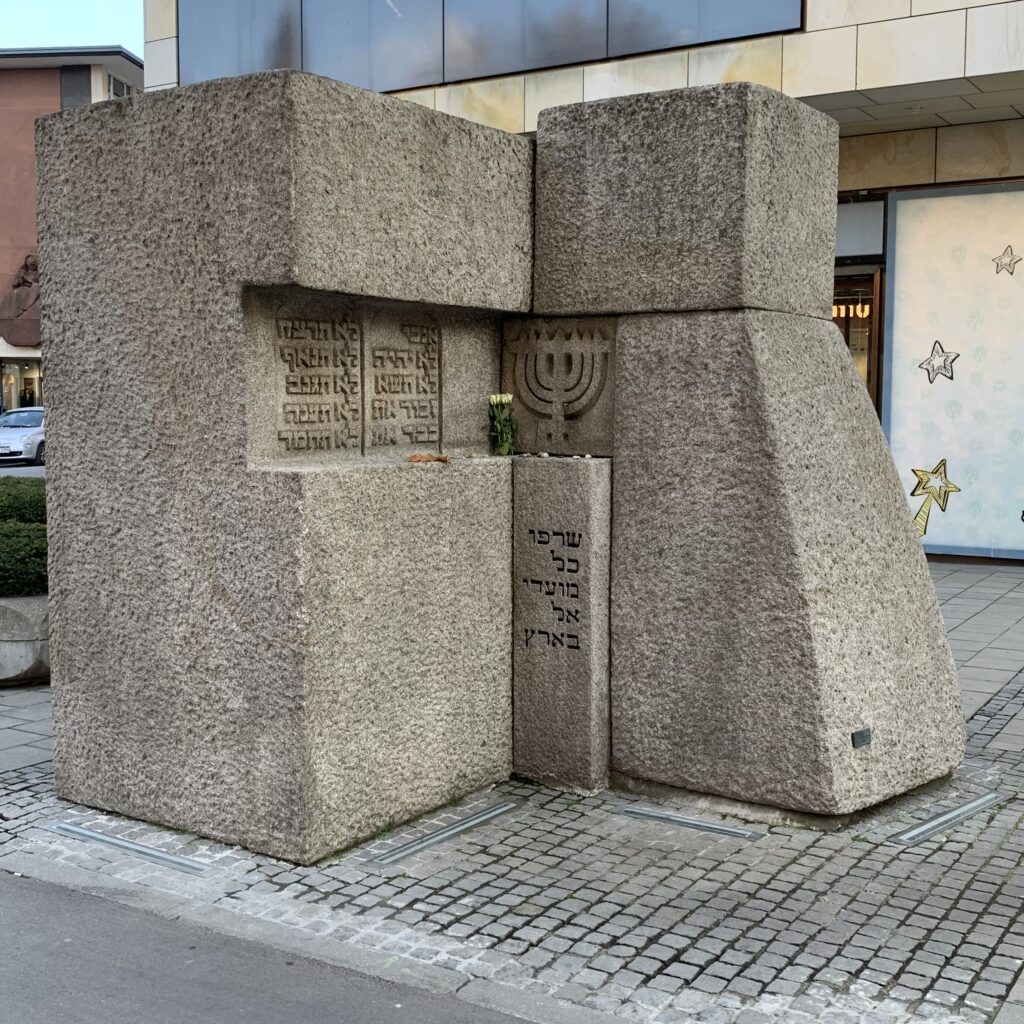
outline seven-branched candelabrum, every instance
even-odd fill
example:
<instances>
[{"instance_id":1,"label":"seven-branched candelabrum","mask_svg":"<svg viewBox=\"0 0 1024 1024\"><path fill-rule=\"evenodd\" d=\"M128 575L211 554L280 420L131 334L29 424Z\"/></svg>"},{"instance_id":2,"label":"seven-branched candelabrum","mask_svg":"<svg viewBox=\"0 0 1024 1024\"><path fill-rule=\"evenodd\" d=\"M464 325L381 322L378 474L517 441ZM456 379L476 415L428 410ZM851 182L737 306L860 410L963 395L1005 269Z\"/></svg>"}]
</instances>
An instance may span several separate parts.
<instances>
[{"instance_id":1,"label":"seven-branched candelabrum","mask_svg":"<svg viewBox=\"0 0 1024 1024\"><path fill-rule=\"evenodd\" d=\"M513 394L500 393L489 395L489 404L490 435L494 441L499 455L506 456L514 454L515 435L517 428L517 424L511 413Z\"/></svg>"}]
</instances>

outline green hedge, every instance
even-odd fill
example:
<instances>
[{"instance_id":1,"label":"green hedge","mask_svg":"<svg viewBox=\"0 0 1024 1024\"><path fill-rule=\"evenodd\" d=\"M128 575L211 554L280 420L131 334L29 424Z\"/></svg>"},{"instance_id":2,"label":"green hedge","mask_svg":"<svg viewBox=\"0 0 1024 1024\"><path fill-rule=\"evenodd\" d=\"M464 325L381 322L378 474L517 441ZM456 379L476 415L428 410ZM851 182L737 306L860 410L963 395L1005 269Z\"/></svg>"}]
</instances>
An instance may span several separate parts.
<instances>
[{"instance_id":1,"label":"green hedge","mask_svg":"<svg viewBox=\"0 0 1024 1024\"><path fill-rule=\"evenodd\" d=\"M22 596L43 595L47 593L47 543L45 523L24 523L9 521L0 523L0 596L15 597Z\"/></svg>"},{"instance_id":2,"label":"green hedge","mask_svg":"<svg viewBox=\"0 0 1024 1024\"><path fill-rule=\"evenodd\" d=\"M0 477L0 596L8 597L42 595L47 593L47 560L45 478Z\"/></svg>"},{"instance_id":3,"label":"green hedge","mask_svg":"<svg viewBox=\"0 0 1024 1024\"><path fill-rule=\"evenodd\" d=\"M0 523L7 521L26 523L46 524L45 478L28 478L0 476Z\"/></svg>"}]
</instances>

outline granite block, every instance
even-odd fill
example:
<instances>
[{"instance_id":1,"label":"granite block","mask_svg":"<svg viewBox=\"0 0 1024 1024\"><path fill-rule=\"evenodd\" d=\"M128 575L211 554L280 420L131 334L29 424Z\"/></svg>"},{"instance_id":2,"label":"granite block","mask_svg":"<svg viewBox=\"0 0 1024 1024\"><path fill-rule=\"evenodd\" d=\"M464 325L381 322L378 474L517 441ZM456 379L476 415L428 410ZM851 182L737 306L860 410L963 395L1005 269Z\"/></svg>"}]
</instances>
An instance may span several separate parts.
<instances>
[{"instance_id":1,"label":"granite block","mask_svg":"<svg viewBox=\"0 0 1024 1024\"><path fill-rule=\"evenodd\" d=\"M285 283L376 298L512 311L529 310L532 284L533 141L345 84L299 71L271 71L138 95L125 101L65 111L41 120L36 140L45 157L61 151L70 165L93 156L100 138L144 174L133 183L112 190L137 222L155 194L188 196L162 242L188 252L210 276L256 284ZM148 260L153 229L139 222L133 257ZM70 173L61 184L82 199L97 185ZM222 229L215 248L207 245L217 224Z\"/></svg>"},{"instance_id":2,"label":"granite block","mask_svg":"<svg viewBox=\"0 0 1024 1024\"><path fill-rule=\"evenodd\" d=\"M500 328L495 315L464 307L523 309L529 295L530 144L408 104L297 73L277 72L207 83L53 115L38 125L39 231L46 301L44 358L47 381L51 615L57 792L66 798L306 862L508 775L511 762L511 465L488 458L419 465L403 461L409 452L486 452L486 394L498 381ZM334 443L352 425L359 448Z\"/></svg>"},{"instance_id":3,"label":"granite block","mask_svg":"<svg viewBox=\"0 0 1024 1024\"><path fill-rule=\"evenodd\" d=\"M301 73L289 79L289 101L292 106L295 280L308 287L384 298L513 311L529 310L532 289L533 217L533 140L328 79Z\"/></svg>"},{"instance_id":4,"label":"granite block","mask_svg":"<svg viewBox=\"0 0 1024 1024\"><path fill-rule=\"evenodd\" d=\"M609 750L608 614L610 545L611 461L607 459L519 457L514 460L513 581L513 645L514 769L519 775L562 788L590 792L607 786Z\"/></svg>"},{"instance_id":5,"label":"granite block","mask_svg":"<svg viewBox=\"0 0 1024 1024\"><path fill-rule=\"evenodd\" d=\"M620 318L618 335L611 625L613 769L633 777L785 808L828 814L852 812L946 774L958 764L963 752L963 721L954 668L928 569L899 480L874 411L836 328L828 321L770 312L734 311ZM873 733L870 745L854 748L851 735L866 727Z\"/></svg>"},{"instance_id":6,"label":"granite block","mask_svg":"<svg viewBox=\"0 0 1024 1024\"><path fill-rule=\"evenodd\" d=\"M304 597L308 610L306 670L307 768L312 785L309 808L310 850L343 847L380 831L384 823L403 822L508 776L512 768L511 459L455 459L449 464L370 466L351 472L309 474L304 477Z\"/></svg>"},{"instance_id":7,"label":"granite block","mask_svg":"<svg viewBox=\"0 0 1024 1024\"><path fill-rule=\"evenodd\" d=\"M557 107L540 112L537 135L536 236L534 313L547 316L753 307L827 317L832 295L839 129L828 116L766 87L743 83L674 90Z\"/></svg>"}]
</instances>

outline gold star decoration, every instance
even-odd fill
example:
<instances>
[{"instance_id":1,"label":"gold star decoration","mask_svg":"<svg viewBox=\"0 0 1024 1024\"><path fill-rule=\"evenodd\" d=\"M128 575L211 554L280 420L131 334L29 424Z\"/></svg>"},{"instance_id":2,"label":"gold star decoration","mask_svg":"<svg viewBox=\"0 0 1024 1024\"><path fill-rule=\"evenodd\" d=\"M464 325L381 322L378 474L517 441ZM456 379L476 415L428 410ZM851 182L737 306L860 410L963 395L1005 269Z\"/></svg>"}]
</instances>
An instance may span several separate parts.
<instances>
[{"instance_id":1,"label":"gold star decoration","mask_svg":"<svg viewBox=\"0 0 1024 1024\"><path fill-rule=\"evenodd\" d=\"M937 503L941 511L945 512L950 494L960 492L961 489L948 479L946 460L942 459L933 470L912 469L917 480L910 497L923 496L925 500L915 517L918 536L925 536L932 504Z\"/></svg>"},{"instance_id":2,"label":"gold star decoration","mask_svg":"<svg viewBox=\"0 0 1024 1024\"><path fill-rule=\"evenodd\" d=\"M996 266L996 274L1004 270L1008 271L1013 276L1016 264L1023 258L1014 254L1012 249L1012 245L1008 245L1002 254L992 259Z\"/></svg>"}]
</instances>

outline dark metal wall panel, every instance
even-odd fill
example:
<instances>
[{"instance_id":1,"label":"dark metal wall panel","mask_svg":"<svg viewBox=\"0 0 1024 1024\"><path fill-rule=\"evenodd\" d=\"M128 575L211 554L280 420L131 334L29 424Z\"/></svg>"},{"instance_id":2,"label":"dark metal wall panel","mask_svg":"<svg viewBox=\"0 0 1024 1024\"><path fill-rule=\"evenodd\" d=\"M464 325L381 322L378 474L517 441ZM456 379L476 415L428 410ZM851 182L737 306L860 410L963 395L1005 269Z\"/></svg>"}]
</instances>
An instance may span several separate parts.
<instances>
[{"instance_id":1,"label":"dark metal wall panel","mask_svg":"<svg viewBox=\"0 0 1024 1024\"><path fill-rule=\"evenodd\" d=\"M279 68L300 68L302 60L302 0L179 0L179 80L182 85L214 78Z\"/></svg>"},{"instance_id":2,"label":"dark metal wall panel","mask_svg":"<svg viewBox=\"0 0 1024 1024\"><path fill-rule=\"evenodd\" d=\"M248 71L255 71L286 68L300 68L302 64L302 0L238 0L239 15L237 35L240 65Z\"/></svg>"},{"instance_id":3,"label":"dark metal wall panel","mask_svg":"<svg viewBox=\"0 0 1024 1024\"><path fill-rule=\"evenodd\" d=\"M369 0L371 51L371 87L379 91L388 91L436 84L444 80L443 61L443 0Z\"/></svg>"},{"instance_id":4,"label":"dark metal wall panel","mask_svg":"<svg viewBox=\"0 0 1024 1024\"><path fill-rule=\"evenodd\" d=\"M523 70L603 59L607 54L607 0L502 0L501 4L489 0L444 0L445 81L455 81L499 75Z\"/></svg>"},{"instance_id":5,"label":"dark metal wall panel","mask_svg":"<svg viewBox=\"0 0 1024 1024\"><path fill-rule=\"evenodd\" d=\"M700 42L706 42L801 28L802 10L802 0L701 0L700 23Z\"/></svg>"},{"instance_id":6,"label":"dark metal wall panel","mask_svg":"<svg viewBox=\"0 0 1024 1024\"><path fill-rule=\"evenodd\" d=\"M802 0L179 0L179 61L181 84L272 68L297 67L379 91L391 91L577 63L800 28Z\"/></svg>"},{"instance_id":7,"label":"dark metal wall panel","mask_svg":"<svg viewBox=\"0 0 1024 1024\"><path fill-rule=\"evenodd\" d=\"M60 97L61 109L89 105L92 101L91 78L91 67L86 64L76 66L64 66L60 68Z\"/></svg>"},{"instance_id":8,"label":"dark metal wall panel","mask_svg":"<svg viewBox=\"0 0 1024 1024\"><path fill-rule=\"evenodd\" d=\"M523 69L523 29L522 0L506 0L496 3L485 0L444 0L444 81L454 81L504 74Z\"/></svg>"},{"instance_id":9,"label":"dark metal wall panel","mask_svg":"<svg viewBox=\"0 0 1024 1024\"><path fill-rule=\"evenodd\" d=\"M523 0L523 33L524 69L541 68L604 59L607 54L607 0Z\"/></svg>"},{"instance_id":10,"label":"dark metal wall panel","mask_svg":"<svg viewBox=\"0 0 1024 1024\"><path fill-rule=\"evenodd\" d=\"M613 56L692 45L699 41L700 12L700 0L609 0L608 13L608 55Z\"/></svg>"},{"instance_id":11,"label":"dark metal wall panel","mask_svg":"<svg viewBox=\"0 0 1024 1024\"><path fill-rule=\"evenodd\" d=\"M237 75L244 71L239 65L236 40L238 17L238 0L178 0L179 60L179 79L181 86L214 78Z\"/></svg>"},{"instance_id":12,"label":"dark metal wall panel","mask_svg":"<svg viewBox=\"0 0 1024 1024\"><path fill-rule=\"evenodd\" d=\"M364 88L371 88L370 39L370 10L367 0L302 0L302 65L305 70Z\"/></svg>"},{"instance_id":13,"label":"dark metal wall panel","mask_svg":"<svg viewBox=\"0 0 1024 1024\"><path fill-rule=\"evenodd\" d=\"M802 0L608 0L608 56L617 56L799 29L802 23Z\"/></svg>"}]
</instances>

